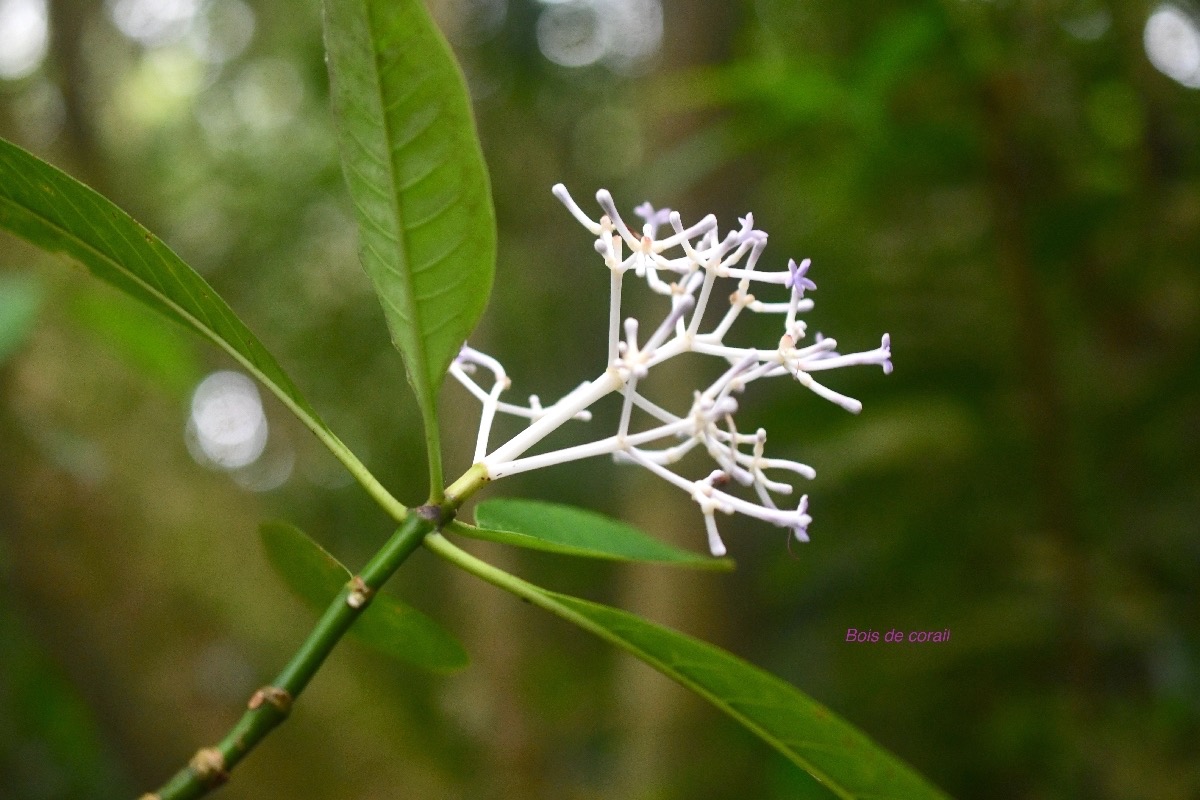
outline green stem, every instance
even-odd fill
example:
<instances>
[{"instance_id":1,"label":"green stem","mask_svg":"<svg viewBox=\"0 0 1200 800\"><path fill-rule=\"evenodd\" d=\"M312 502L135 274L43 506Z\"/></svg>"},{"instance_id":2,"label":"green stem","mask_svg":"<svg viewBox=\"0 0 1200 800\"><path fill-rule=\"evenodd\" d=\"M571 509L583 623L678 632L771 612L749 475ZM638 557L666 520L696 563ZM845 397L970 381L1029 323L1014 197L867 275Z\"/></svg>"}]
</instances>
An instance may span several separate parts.
<instances>
[{"instance_id":1,"label":"green stem","mask_svg":"<svg viewBox=\"0 0 1200 800\"><path fill-rule=\"evenodd\" d=\"M545 592L537 587L468 553L453 544L438 532L426 538L425 544L428 549L449 562L469 573L520 598L548 608L543 601ZM556 613L557 609L549 609Z\"/></svg>"},{"instance_id":2,"label":"green stem","mask_svg":"<svg viewBox=\"0 0 1200 800\"><path fill-rule=\"evenodd\" d=\"M630 649L628 643L614 636L612 632L557 602L552 593L492 565L457 547L439 533L435 532L425 538L424 545L432 552L465 571L491 584L579 626L624 649Z\"/></svg>"},{"instance_id":3,"label":"green stem","mask_svg":"<svg viewBox=\"0 0 1200 800\"><path fill-rule=\"evenodd\" d=\"M444 499L443 491L444 483L440 444L440 433L436 409L430 409L427 413L423 408L423 422L430 480L430 487L429 504L442 504Z\"/></svg>"},{"instance_id":4,"label":"green stem","mask_svg":"<svg viewBox=\"0 0 1200 800\"><path fill-rule=\"evenodd\" d=\"M155 794L145 795L142 800L184 800L201 797L227 780L229 773L264 737L287 717L292 703L304 689L339 641L369 604L371 597L421 543L441 523L420 513L409 515L393 535L363 569L342 590L326 610L304 643L272 683L253 695L243 716L216 746L198 751L189 764L175 775ZM451 509L434 509L445 513Z\"/></svg>"},{"instance_id":5,"label":"green stem","mask_svg":"<svg viewBox=\"0 0 1200 800\"><path fill-rule=\"evenodd\" d=\"M201 797L225 782L234 766L287 717L291 706L341 639L365 609L373 596L418 546L452 519L463 502L487 483L487 468L477 463L442 492L437 490L438 499L401 517L402 524L388 541L334 599L300 648L273 682L253 694L243 715L217 746L200 749L187 766L174 775L157 793L144 795L140 800L188 800ZM430 474L438 479L434 486L441 486L441 462ZM434 426L431 455L436 452L438 434Z\"/></svg>"}]
</instances>

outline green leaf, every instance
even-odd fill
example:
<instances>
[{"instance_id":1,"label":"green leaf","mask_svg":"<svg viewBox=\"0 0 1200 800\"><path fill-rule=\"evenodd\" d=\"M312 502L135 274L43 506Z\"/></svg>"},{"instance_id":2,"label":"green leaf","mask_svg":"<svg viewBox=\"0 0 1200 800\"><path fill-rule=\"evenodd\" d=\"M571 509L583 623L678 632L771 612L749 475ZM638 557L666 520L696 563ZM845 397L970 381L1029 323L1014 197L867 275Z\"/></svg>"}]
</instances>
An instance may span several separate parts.
<instances>
[{"instance_id":1,"label":"green leaf","mask_svg":"<svg viewBox=\"0 0 1200 800\"><path fill-rule=\"evenodd\" d=\"M542 591L549 609L615 644L715 705L805 770L840 797L909 800L946 797L911 768L873 742L869 737L788 683L719 648L624 611L566 595Z\"/></svg>"},{"instance_id":2,"label":"green leaf","mask_svg":"<svg viewBox=\"0 0 1200 800\"><path fill-rule=\"evenodd\" d=\"M731 570L735 564L730 558L719 559L673 547L629 525L594 512L576 507L539 501L515 499L497 499L478 504L474 516L481 528L455 522L449 529L465 536L567 555L625 561L645 562L713 570Z\"/></svg>"},{"instance_id":3,"label":"green leaf","mask_svg":"<svg viewBox=\"0 0 1200 800\"><path fill-rule=\"evenodd\" d=\"M42 297L41 285L31 277L11 275L0 275L0 366L18 349L32 329Z\"/></svg>"},{"instance_id":4,"label":"green leaf","mask_svg":"<svg viewBox=\"0 0 1200 800\"><path fill-rule=\"evenodd\" d=\"M454 546L438 533L425 538L427 548L473 574L587 630L621 648L715 705L810 774L840 798L930 800L947 797L912 769L869 739L866 735L788 683L719 648L615 608L542 589L482 561Z\"/></svg>"},{"instance_id":5,"label":"green leaf","mask_svg":"<svg viewBox=\"0 0 1200 800\"><path fill-rule=\"evenodd\" d=\"M399 520L407 512L376 480L324 423L265 348L210 286L152 233L95 191L9 142L0 139L0 226L45 250L62 254L86 266L93 274L215 343L258 379L304 422L386 510Z\"/></svg>"},{"instance_id":6,"label":"green leaf","mask_svg":"<svg viewBox=\"0 0 1200 800\"><path fill-rule=\"evenodd\" d=\"M440 672L448 672L466 667L468 655L455 638L429 617L391 596L377 593L349 632L364 643L381 652L413 665ZM352 578L350 571L317 543L296 527L282 522L267 522L260 527L260 534L270 563L291 590L309 607L319 612L323 611Z\"/></svg>"},{"instance_id":7,"label":"green leaf","mask_svg":"<svg viewBox=\"0 0 1200 800\"><path fill-rule=\"evenodd\" d=\"M362 264L374 283L393 341L402 355L428 427L433 419L438 391L449 365L484 310L492 282L496 244L495 223L487 171L476 134L465 82L446 43L420 0L325 0L325 34L334 108L340 133L343 168L357 212Z\"/></svg>"}]
</instances>

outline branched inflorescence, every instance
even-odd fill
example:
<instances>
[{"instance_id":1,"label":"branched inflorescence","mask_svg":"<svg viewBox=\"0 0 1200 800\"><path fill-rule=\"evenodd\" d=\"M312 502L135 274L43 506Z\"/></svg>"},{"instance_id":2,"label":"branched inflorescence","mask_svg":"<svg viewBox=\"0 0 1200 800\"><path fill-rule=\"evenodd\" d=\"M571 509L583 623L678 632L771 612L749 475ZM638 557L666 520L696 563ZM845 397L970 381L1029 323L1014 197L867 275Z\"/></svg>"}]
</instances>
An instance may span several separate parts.
<instances>
[{"instance_id":1,"label":"branched inflorescence","mask_svg":"<svg viewBox=\"0 0 1200 800\"><path fill-rule=\"evenodd\" d=\"M511 383L499 361L464 345L450 373L481 401L483 407L474 457L492 479L579 459L610 453L615 460L638 464L688 493L704 515L711 553L718 556L727 552L716 528L715 513L741 513L791 530L799 541L808 541L807 494L793 507L780 508L774 497L793 494L792 485L768 477L768 471L789 472L811 480L816 472L806 464L765 456L766 431L740 432L734 420L739 396L750 383L765 378L789 375L814 392L856 414L862 404L819 383L812 374L849 365L874 364L891 373L889 336L874 350L844 355L836 352L837 341L817 335L806 345L806 325L797 316L813 307L805 292L817 288L807 276L808 259L777 272L756 270L768 236L754 227L751 214L739 220L741 226L721 237L712 214L686 229L677 213L643 204L634 211L644 221L639 235L625 224L607 190L596 193L603 214L597 222L586 215L560 183L552 191L581 225L596 237L595 248L610 273L610 306L608 324L608 362L603 373L545 408L534 395L525 406L499 400ZM638 391L651 368L689 351L722 359L729 366L710 386L693 392L690 408L682 415L661 407ZM578 446L530 456L524 453L569 419L590 419L589 406L614 391L624 398L616 433ZM648 338L640 340L638 319L622 317L622 284L630 271L665 301L668 310ZM724 340L739 316L746 311L783 317L781 338L768 348L733 346ZM509 441L488 453L492 423L499 412L530 419L529 427ZM728 306L711 330L701 330L718 278L737 281ZM707 453L717 467L704 477L689 480L671 467L697 447ZM781 299L767 303L750 292L753 284L780 290ZM635 409L652 422L637 432L630 428ZM727 491L733 483L750 488L751 500ZM477 378L482 372L491 374L488 390ZM671 233L658 235L666 224Z\"/></svg>"}]
</instances>

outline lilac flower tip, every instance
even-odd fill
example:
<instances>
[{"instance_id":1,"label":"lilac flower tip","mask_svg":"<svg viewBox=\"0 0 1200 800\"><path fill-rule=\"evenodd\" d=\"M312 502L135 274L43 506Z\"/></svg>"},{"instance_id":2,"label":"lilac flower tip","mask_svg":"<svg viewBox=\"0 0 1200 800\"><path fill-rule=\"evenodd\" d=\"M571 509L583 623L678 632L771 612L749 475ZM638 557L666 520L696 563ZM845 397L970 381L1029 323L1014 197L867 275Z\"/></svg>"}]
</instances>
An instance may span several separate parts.
<instances>
[{"instance_id":1,"label":"lilac flower tip","mask_svg":"<svg viewBox=\"0 0 1200 800\"><path fill-rule=\"evenodd\" d=\"M793 259L789 259L788 266L789 276L786 280L785 285L797 293L797 296L802 298L806 290L816 290L816 284L810 279L805 276L811 264L810 259L804 259L798 266Z\"/></svg>"},{"instance_id":2,"label":"lilac flower tip","mask_svg":"<svg viewBox=\"0 0 1200 800\"><path fill-rule=\"evenodd\" d=\"M655 209L648 201L642 203L634 209L634 213L643 220L647 224L654 228L668 223L673 212L670 208Z\"/></svg>"}]
</instances>

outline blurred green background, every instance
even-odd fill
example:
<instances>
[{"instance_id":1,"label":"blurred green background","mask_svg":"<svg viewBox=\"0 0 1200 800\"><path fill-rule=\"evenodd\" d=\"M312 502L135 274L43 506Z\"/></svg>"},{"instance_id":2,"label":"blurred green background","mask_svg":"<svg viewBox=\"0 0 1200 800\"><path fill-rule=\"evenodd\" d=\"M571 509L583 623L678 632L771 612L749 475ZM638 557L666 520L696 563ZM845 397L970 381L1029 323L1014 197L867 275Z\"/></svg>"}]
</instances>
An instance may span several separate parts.
<instances>
[{"instance_id":1,"label":"blurred green background","mask_svg":"<svg viewBox=\"0 0 1200 800\"><path fill-rule=\"evenodd\" d=\"M816 3L797 0L435 0L435 12L465 65L493 183L501 235L495 294L472 343L505 361L517 394L556 398L601 367L607 284L587 237L548 193L561 180L583 204L603 185L626 211L644 199L731 225L748 210L771 236L765 266L811 256L818 287L809 327L837 337L845 350L868 349L890 331L896 372L841 370L828 383L866 403L858 419L782 380L744 398L745 427L767 426L775 453L813 463L811 543L788 550L778 529L731 519L722 528L739 571L727 576L601 565L467 544L474 552L551 587L618 604L715 642L784 677L868 732L955 796L975 798L1194 798L1200 795L1200 34L1194 4L1027 0ZM199 747L217 739L302 638L313 618L271 575L256 541L261 519L288 518L355 567L389 534L389 522L278 403L266 402L269 436L262 457L235 470L202 463L186 424L196 383L229 361L104 286L9 237L0 237L0 798L127 798L158 785ZM0 0L0 132L110 196L199 268L276 354L343 439L409 504L426 497L417 416L377 305L356 263L354 223L338 169L316 0ZM347 642L319 675L288 722L244 763L222 798L783 798L831 796L713 708L580 632L417 553L389 587L457 632L474 659L466 672L431 678ZM642 472L597 460L503 481L489 492L581 503L694 549L704 548L702 519L687 497ZM449 475L467 467L478 407L456 385L444 397ZM847 644L846 629L952 629L948 644Z\"/></svg>"}]
</instances>

